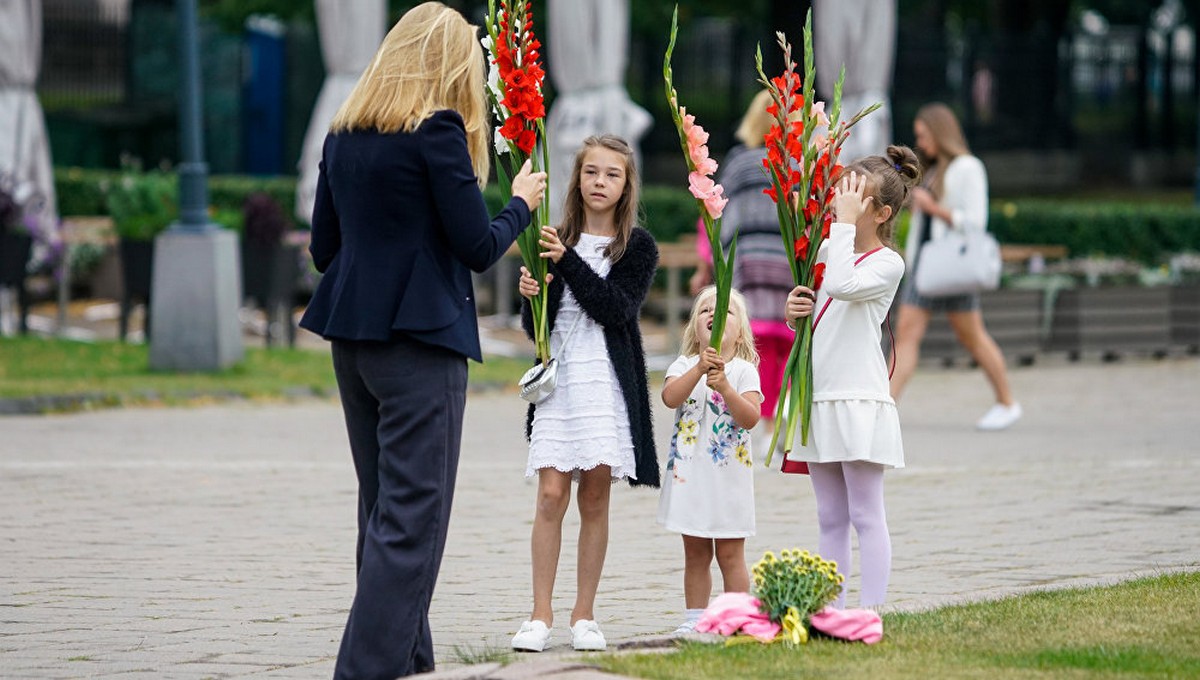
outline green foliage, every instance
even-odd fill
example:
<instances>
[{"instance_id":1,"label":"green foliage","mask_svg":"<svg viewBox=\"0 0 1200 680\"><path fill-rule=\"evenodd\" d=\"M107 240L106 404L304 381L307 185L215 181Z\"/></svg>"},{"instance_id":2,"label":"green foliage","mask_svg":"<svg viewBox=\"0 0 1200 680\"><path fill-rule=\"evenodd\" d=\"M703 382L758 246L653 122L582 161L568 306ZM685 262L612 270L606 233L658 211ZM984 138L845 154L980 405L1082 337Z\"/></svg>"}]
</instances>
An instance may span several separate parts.
<instances>
[{"instance_id":1,"label":"green foliage","mask_svg":"<svg viewBox=\"0 0 1200 680\"><path fill-rule=\"evenodd\" d=\"M700 217L695 198L684 188L661 186L644 186L641 193L642 200L643 224L659 242L676 242L684 235L693 235L697 233L697 222Z\"/></svg>"},{"instance_id":2,"label":"green foliage","mask_svg":"<svg viewBox=\"0 0 1200 680\"><path fill-rule=\"evenodd\" d=\"M107 212L112 218L116 232L122 239L137 240L150 240L167 228L178 215L178 184L176 175L158 171L144 173L130 170L108 182L105 193Z\"/></svg>"},{"instance_id":3,"label":"green foliage","mask_svg":"<svg viewBox=\"0 0 1200 680\"><path fill-rule=\"evenodd\" d=\"M1200 250L1200 209L1189 206L1128 203L1032 200L993 202L988 226L1001 243L1066 245L1071 256L1104 255L1127 258L1151 265L1158 264L1175 252Z\"/></svg>"},{"instance_id":4,"label":"green foliage","mask_svg":"<svg viewBox=\"0 0 1200 680\"><path fill-rule=\"evenodd\" d=\"M54 168L54 176L59 214L67 216L98 215L108 215L106 197L107 187L116 175L113 171L85 169L75 167L65 168Z\"/></svg>"},{"instance_id":5,"label":"green foliage","mask_svg":"<svg viewBox=\"0 0 1200 680\"><path fill-rule=\"evenodd\" d=\"M60 214L67 216L86 215L112 215L117 232L124 237L150 239L176 218L174 174L161 172L141 173L132 170L122 173L113 171L73 168L55 168L55 180ZM242 207L250 195L259 192L269 195L288 214L295 204L296 182L295 178L217 175L209 177L208 186L212 220L226 228L242 231Z\"/></svg>"},{"instance_id":6,"label":"green foliage","mask_svg":"<svg viewBox=\"0 0 1200 680\"><path fill-rule=\"evenodd\" d=\"M296 200L296 177L260 177L236 175L216 175L209 178L208 184L210 205L217 211L227 210L241 212L248 196L260 192L268 194L289 216L293 213Z\"/></svg>"}]
</instances>

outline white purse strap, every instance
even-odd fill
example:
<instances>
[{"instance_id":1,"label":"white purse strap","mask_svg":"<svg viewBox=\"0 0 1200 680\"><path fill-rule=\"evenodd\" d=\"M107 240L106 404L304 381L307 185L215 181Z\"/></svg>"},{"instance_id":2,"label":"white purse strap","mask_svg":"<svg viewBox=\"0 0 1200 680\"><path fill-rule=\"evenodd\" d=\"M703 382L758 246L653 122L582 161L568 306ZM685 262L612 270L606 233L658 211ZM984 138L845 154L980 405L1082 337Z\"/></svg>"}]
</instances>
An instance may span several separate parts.
<instances>
[{"instance_id":1,"label":"white purse strap","mask_svg":"<svg viewBox=\"0 0 1200 680\"><path fill-rule=\"evenodd\" d=\"M554 359L561 360L566 347L585 314L586 314L581 308L578 315L559 348L559 353L557 357L551 357Z\"/></svg>"}]
</instances>

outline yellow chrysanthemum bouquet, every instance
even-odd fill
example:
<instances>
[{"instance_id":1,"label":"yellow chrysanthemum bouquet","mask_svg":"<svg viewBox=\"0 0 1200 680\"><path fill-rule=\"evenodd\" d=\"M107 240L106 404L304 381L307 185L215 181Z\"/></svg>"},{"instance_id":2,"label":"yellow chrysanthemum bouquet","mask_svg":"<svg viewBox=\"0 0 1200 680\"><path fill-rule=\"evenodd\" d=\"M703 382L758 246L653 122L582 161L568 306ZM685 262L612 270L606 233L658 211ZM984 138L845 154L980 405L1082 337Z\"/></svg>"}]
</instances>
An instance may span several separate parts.
<instances>
[{"instance_id":1,"label":"yellow chrysanthemum bouquet","mask_svg":"<svg viewBox=\"0 0 1200 680\"><path fill-rule=\"evenodd\" d=\"M752 568L752 594L759 600L761 611L783 628L778 639L789 645L807 644L810 617L835 600L842 588L844 576L838 572L837 564L805 550L784 549L778 557L769 550Z\"/></svg>"}]
</instances>

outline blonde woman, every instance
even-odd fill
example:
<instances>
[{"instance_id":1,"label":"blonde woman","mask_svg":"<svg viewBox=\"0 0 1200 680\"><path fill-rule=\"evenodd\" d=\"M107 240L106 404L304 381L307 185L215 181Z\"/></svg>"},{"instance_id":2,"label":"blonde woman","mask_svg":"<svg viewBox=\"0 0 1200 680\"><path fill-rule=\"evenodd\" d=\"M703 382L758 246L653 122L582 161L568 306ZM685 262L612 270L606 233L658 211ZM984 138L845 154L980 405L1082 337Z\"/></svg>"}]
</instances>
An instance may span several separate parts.
<instances>
[{"instance_id":1,"label":"blonde woman","mask_svg":"<svg viewBox=\"0 0 1200 680\"><path fill-rule=\"evenodd\" d=\"M481 360L470 271L483 272L503 254L527 223L545 188L545 174L522 169L512 183L513 198L494 220L488 218L481 190L488 174L489 133L483 100L484 60L476 29L454 10L431 1L408 11L386 36L373 61L335 117L324 146L312 223L311 255L323 276L300 325L329 339L358 483L357 589L338 655L334 678L389 679L434 669L434 653L427 615L444 548L459 455L467 373L466 358Z\"/></svg>"},{"instance_id":2,"label":"blonde woman","mask_svg":"<svg viewBox=\"0 0 1200 680\"><path fill-rule=\"evenodd\" d=\"M920 108L913 125L916 145L924 166L923 185L913 190L912 215L905 251L907 271L914 274L920 265L919 252L924 242L941 238L952 230L986 231L988 216L988 188L986 171L980 160L971 154L958 121L951 109L944 104L932 103ZM1021 406L1015 401L1009 385L1004 357L983 323L978 294L932 297L918 295L910 274L900 295L901 304L896 331L896 362L890 392L897 400L916 369L921 342L933 313L945 313L958 341L969 351L991 384L996 402L975 425L980 430L1002 430L1014 424L1022 415Z\"/></svg>"}]
</instances>

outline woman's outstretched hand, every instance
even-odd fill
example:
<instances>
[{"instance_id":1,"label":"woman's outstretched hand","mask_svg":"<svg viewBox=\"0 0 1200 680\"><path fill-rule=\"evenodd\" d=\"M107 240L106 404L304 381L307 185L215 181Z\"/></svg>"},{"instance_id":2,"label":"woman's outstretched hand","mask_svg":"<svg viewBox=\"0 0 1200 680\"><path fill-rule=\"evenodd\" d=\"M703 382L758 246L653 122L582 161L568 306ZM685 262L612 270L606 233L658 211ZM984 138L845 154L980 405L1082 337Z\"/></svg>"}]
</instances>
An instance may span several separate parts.
<instances>
[{"instance_id":1,"label":"woman's outstretched hand","mask_svg":"<svg viewBox=\"0 0 1200 680\"><path fill-rule=\"evenodd\" d=\"M539 294L540 288L538 283L532 276L525 266L520 267L520 277L518 287L519 292L524 298L531 299ZM546 283L549 284L553 278L553 274L548 273L546 276Z\"/></svg>"},{"instance_id":2,"label":"woman's outstretched hand","mask_svg":"<svg viewBox=\"0 0 1200 680\"><path fill-rule=\"evenodd\" d=\"M513 179L511 185L512 196L523 198L532 213L541 202L546 188L547 176L546 172L532 172L532 166L531 161L527 159L519 172Z\"/></svg>"}]
</instances>

